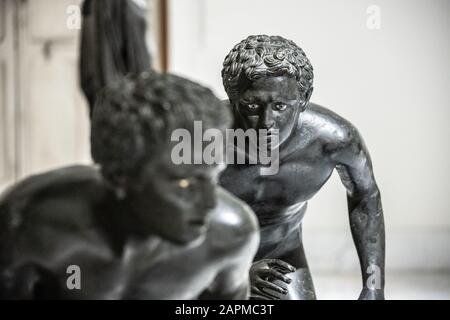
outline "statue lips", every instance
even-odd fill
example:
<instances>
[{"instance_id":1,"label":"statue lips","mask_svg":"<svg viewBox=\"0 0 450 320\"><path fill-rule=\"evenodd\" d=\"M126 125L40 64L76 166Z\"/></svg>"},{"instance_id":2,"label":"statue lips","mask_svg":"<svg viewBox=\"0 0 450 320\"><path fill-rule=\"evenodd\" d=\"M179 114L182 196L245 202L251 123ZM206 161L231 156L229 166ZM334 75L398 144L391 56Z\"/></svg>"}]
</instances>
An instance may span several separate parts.
<instances>
[{"instance_id":1,"label":"statue lips","mask_svg":"<svg viewBox=\"0 0 450 320\"><path fill-rule=\"evenodd\" d=\"M196 226L200 227L206 224L206 219L198 218L196 219L189 220L189 225Z\"/></svg>"},{"instance_id":2,"label":"statue lips","mask_svg":"<svg viewBox=\"0 0 450 320\"><path fill-rule=\"evenodd\" d=\"M200 232L206 229L208 224L208 220L206 215L205 217L201 217L188 220L188 224L190 229L195 231Z\"/></svg>"},{"instance_id":3,"label":"statue lips","mask_svg":"<svg viewBox=\"0 0 450 320\"><path fill-rule=\"evenodd\" d=\"M184 238L185 242L189 242L193 241L197 239L203 234L207 231L208 225L207 220L203 218L193 218L185 221L182 231L182 237Z\"/></svg>"}]
</instances>

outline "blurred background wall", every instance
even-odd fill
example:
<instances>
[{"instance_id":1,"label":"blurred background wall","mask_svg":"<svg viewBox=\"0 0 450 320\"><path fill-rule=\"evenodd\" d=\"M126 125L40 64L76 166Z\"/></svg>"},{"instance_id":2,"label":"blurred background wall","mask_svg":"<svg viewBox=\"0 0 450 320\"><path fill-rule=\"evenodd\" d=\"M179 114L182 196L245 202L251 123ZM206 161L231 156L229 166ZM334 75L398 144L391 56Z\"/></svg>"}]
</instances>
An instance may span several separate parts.
<instances>
[{"instance_id":1,"label":"blurred background wall","mask_svg":"<svg viewBox=\"0 0 450 320\"><path fill-rule=\"evenodd\" d=\"M78 87L77 73L78 45L78 29L68 27L70 5L78 5L81 1L51 1L47 0L27 1L2 0L1 21L6 36L1 44L2 60L2 84L5 89L2 93L2 109L6 117L2 117L1 124L8 130L3 130L1 139L8 147L3 149L3 157L9 160L3 167L4 172L8 172L7 184L12 177L18 178L37 172L76 161L77 162L89 162L87 109Z\"/></svg>"},{"instance_id":2,"label":"blurred background wall","mask_svg":"<svg viewBox=\"0 0 450 320\"><path fill-rule=\"evenodd\" d=\"M387 236L387 298L450 298L450 179L449 108L450 102L450 0L342 0L336 1L314 0L149 0L149 41L156 68L183 75L209 86L222 98L226 98L221 82L220 72L223 58L235 44L250 34L280 35L293 40L305 50L315 69L315 89L311 100L335 111L356 125L364 137L371 154L384 206ZM81 0L0 0L0 191L13 182L27 175L67 164L90 163L88 109L78 86L78 61L79 29L75 19ZM349 230L345 191L335 173L330 180L311 202L304 223L305 247L316 284L319 298L355 298L359 292L359 266ZM161 17L160 3L168 4L167 16ZM162 36L168 41L167 52L160 50Z\"/></svg>"}]
</instances>

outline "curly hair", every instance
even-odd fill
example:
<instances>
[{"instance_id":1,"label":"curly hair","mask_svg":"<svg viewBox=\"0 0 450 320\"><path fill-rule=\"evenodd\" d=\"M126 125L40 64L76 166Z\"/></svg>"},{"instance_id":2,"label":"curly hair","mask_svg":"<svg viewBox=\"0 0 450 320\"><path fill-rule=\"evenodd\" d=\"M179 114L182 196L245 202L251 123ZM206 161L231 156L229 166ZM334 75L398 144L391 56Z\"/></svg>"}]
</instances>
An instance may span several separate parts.
<instances>
[{"instance_id":1,"label":"curly hair","mask_svg":"<svg viewBox=\"0 0 450 320\"><path fill-rule=\"evenodd\" d=\"M94 110L91 125L91 151L94 161L100 165L102 174L112 185L119 187L126 188L128 179L138 177L143 164L152 159L169 145L171 134L175 129L184 128L192 132L193 121L202 121L203 129L216 128L223 131L231 125L231 111L208 89L186 79L172 75L153 72L145 72L139 75L129 76L102 90L98 96Z\"/></svg>"},{"instance_id":2,"label":"curly hair","mask_svg":"<svg viewBox=\"0 0 450 320\"><path fill-rule=\"evenodd\" d=\"M281 76L286 75L295 78L302 93L307 91L313 85L313 68L309 60L302 49L300 48L292 41L279 36L255 35L251 35L236 45L225 58L223 65L222 73L223 85L231 102L239 94L239 81L244 74L248 80L252 81L263 76Z\"/></svg>"}]
</instances>

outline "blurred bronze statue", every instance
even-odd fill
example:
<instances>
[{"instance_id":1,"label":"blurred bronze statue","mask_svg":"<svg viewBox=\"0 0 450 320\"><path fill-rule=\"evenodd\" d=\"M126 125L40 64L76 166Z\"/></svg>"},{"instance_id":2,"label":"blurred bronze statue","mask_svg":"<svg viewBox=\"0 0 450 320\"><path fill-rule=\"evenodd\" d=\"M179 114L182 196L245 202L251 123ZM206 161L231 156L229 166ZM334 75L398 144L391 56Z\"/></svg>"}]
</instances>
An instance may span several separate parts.
<instances>
[{"instance_id":1,"label":"blurred bronze statue","mask_svg":"<svg viewBox=\"0 0 450 320\"><path fill-rule=\"evenodd\" d=\"M174 129L182 128L191 132L195 121L202 121L204 127L225 130L231 123L231 115L227 107L206 88L179 77L148 72L137 76L127 77L101 91L93 112L91 137L92 155L99 168L88 166L72 166L29 177L15 185L0 198L0 299L193 299L197 298L242 299L249 297L249 270L258 246L259 232L256 219L249 207L217 185L218 175L224 169L224 165L175 165L171 160L171 134Z\"/></svg>"},{"instance_id":2,"label":"blurred bronze statue","mask_svg":"<svg viewBox=\"0 0 450 320\"><path fill-rule=\"evenodd\" d=\"M304 52L293 42L278 36L257 35L249 37L235 46L225 59L222 72L223 81L235 119L235 127L245 129L267 129L269 133L266 143L270 149L279 148L279 172L274 175L260 175L261 165L229 165L221 177L221 185L248 204L256 213L261 227L261 242L251 270L252 294L255 299L316 299L315 291L302 244L302 221L309 201L328 180L335 168L338 172L347 191L348 206L351 230L361 265L363 288L359 299L384 299L385 232L380 193L375 181L370 156L361 136L352 124L335 113L310 101L313 88L313 69ZM272 141L280 141L276 146Z\"/></svg>"},{"instance_id":3,"label":"blurred bronze statue","mask_svg":"<svg viewBox=\"0 0 450 320\"><path fill-rule=\"evenodd\" d=\"M151 58L146 45L146 1L122 0L85 0L82 9L83 18L82 23L80 57L80 80L82 89L88 100L91 116L96 95L100 90L129 74L135 74L150 70L151 66Z\"/></svg>"}]
</instances>

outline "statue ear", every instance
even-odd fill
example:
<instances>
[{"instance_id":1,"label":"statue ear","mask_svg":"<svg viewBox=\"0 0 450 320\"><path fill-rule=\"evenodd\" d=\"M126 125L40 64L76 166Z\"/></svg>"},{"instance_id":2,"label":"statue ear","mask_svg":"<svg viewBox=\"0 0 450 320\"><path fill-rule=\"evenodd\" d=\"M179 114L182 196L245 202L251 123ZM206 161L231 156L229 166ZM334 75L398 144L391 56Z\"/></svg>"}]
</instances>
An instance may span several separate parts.
<instances>
[{"instance_id":1,"label":"statue ear","mask_svg":"<svg viewBox=\"0 0 450 320\"><path fill-rule=\"evenodd\" d=\"M305 110L308 104L311 97L313 91L313 87L311 86L304 94L302 106L303 111Z\"/></svg>"},{"instance_id":2,"label":"statue ear","mask_svg":"<svg viewBox=\"0 0 450 320\"><path fill-rule=\"evenodd\" d=\"M308 90L305 95L305 101L309 102L310 99L313 91L313 87L311 86Z\"/></svg>"}]
</instances>

